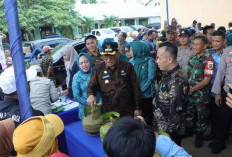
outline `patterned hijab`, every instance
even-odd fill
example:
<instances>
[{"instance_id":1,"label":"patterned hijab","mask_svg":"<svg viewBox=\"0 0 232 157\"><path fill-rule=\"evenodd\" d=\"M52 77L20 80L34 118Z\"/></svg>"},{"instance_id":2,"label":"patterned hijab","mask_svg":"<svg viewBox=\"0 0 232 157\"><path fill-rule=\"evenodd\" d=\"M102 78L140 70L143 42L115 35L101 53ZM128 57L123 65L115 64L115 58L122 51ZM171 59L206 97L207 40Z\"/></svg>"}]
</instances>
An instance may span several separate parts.
<instances>
[{"instance_id":1,"label":"patterned hijab","mask_svg":"<svg viewBox=\"0 0 232 157\"><path fill-rule=\"evenodd\" d=\"M69 88L70 75L70 71L72 70L73 65L75 62L77 57L77 53L75 49L70 45L68 45L64 47L61 53L64 55L65 55L71 59L68 61L64 61L65 66L67 74L66 81L67 88Z\"/></svg>"},{"instance_id":2,"label":"patterned hijab","mask_svg":"<svg viewBox=\"0 0 232 157\"><path fill-rule=\"evenodd\" d=\"M14 123L11 118L8 118L8 119L0 121L0 157L8 157L10 156L10 152L13 148L13 143L12 139L14 130L15 130L15 126Z\"/></svg>"}]
</instances>

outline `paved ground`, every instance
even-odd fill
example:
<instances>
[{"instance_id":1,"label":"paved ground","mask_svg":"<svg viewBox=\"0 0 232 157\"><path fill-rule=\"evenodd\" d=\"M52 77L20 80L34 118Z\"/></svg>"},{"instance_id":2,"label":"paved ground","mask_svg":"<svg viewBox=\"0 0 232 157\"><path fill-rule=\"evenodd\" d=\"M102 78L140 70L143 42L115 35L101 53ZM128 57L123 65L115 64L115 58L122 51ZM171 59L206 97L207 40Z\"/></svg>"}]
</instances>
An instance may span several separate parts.
<instances>
[{"instance_id":1,"label":"paved ground","mask_svg":"<svg viewBox=\"0 0 232 157\"><path fill-rule=\"evenodd\" d=\"M221 153L217 155L215 155L211 153L211 149L209 149L207 145L208 145L209 142L204 142L204 144L202 148L195 148L194 146L194 142L195 136L194 136L187 138L183 139L182 144L182 148L183 146L185 150L194 157L232 157L232 135L230 135L230 137L227 141L227 148L221 151Z\"/></svg>"}]
</instances>

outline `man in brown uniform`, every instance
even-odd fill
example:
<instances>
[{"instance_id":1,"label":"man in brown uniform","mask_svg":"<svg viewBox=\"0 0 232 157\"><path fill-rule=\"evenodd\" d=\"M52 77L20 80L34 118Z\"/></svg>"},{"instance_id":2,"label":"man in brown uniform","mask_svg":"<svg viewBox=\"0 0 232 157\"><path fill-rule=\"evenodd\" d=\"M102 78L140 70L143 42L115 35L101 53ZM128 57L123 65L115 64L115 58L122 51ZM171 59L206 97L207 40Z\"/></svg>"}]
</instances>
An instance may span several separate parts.
<instances>
[{"instance_id":1,"label":"man in brown uniform","mask_svg":"<svg viewBox=\"0 0 232 157\"><path fill-rule=\"evenodd\" d=\"M107 42L102 45L103 51L101 54L104 62L100 62L96 64L88 86L88 96L87 103L92 106L96 104L96 99L95 97L96 91L100 90L101 95L102 99L102 106L101 108L103 112L107 112L114 111L119 112L121 116L132 115L136 116L141 115L140 105L141 103L142 94L138 80L134 69L131 63L123 61L118 60L120 53L118 53L118 47L117 43L113 42Z\"/></svg>"}]
</instances>

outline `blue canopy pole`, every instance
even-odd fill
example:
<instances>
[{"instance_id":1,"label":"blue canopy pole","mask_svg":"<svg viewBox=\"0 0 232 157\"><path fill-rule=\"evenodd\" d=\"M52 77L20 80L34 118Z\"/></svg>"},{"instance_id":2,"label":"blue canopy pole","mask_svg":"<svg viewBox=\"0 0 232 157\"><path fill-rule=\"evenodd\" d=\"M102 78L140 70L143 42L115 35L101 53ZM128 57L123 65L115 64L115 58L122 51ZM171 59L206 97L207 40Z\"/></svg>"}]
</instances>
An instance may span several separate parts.
<instances>
[{"instance_id":1,"label":"blue canopy pole","mask_svg":"<svg viewBox=\"0 0 232 157\"><path fill-rule=\"evenodd\" d=\"M19 101L21 117L21 120L25 120L31 117L32 116L32 112L30 102L28 88L26 75L25 70L25 66L24 57L22 49L22 45L21 32L19 26L19 22L17 6L17 0L4 0L5 6L5 14L7 22L10 42L10 46L11 54L13 61L14 70L16 83L17 92Z\"/></svg>"},{"instance_id":2,"label":"blue canopy pole","mask_svg":"<svg viewBox=\"0 0 232 157\"><path fill-rule=\"evenodd\" d=\"M168 0L166 0L166 8L167 20L167 28L169 25L169 11Z\"/></svg>"}]
</instances>

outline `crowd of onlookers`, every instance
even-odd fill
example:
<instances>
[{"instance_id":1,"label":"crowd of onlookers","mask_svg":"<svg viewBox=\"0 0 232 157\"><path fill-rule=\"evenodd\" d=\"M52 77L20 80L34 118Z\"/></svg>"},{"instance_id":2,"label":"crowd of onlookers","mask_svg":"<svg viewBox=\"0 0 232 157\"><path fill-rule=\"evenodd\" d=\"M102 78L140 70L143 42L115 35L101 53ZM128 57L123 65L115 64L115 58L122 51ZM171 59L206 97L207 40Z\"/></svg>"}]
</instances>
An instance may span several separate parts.
<instances>
[{"instance_id":1,"label":"crowd of onlookers","mask_svg":"<svg viewBox=\"0 0 232 157\"><path fill-rule=\"evenodd\" d=\"M194 20L191 26L183 29L174 17L171 23L162 33L160 37L157 30L140 29L131 33L133 41L127 44L127 33L121 32L118 36L118 43L108 40L103 43L101 52L98 47L98 39L91 34L85 38L86 47L78 54L72 46L68 45L63 48L61 54L63 58L66 71L66 78L61 86L56 87L53 71L53 59L51 55L52 50L50 46L43 46L44 56L37 65L33 65L26 71L33 117L23 122L21 120L19 104L13 65L9 50L5 50L6 66L0 77L1 96L0 107L0 134L1 138L0 145L0 155L10 156L15 154L10 152L13 148L19 156L48 156L59 151L57 137L64 130L64 125L61 119L52 113L51 104L59 99L59 93L69 98L79 102L79 119L85 118L84 109L87 105L91 106L93 111L95 105L100 106L102 113L113 111L118 112L122 118L113 125L107 134L103 143L104 150L108 157L147 156L153 156L155 149L163 156L190 156L181 146L183 138L195 135L194 147L200 148L205 140L212 140L209 144L212 153L217 154L226 148L226 140L229 136L232 116L232 96L230 92L232 81L232 23L229 23L229 30L222 26L216 29L214 23L202 27L200 22ZM161 132L167 133L169 137L156 134ZM210 127L211 133L206 136L206 129ZM126 116L137 117L135 119Z\"/></svg>"}]
</instances>

